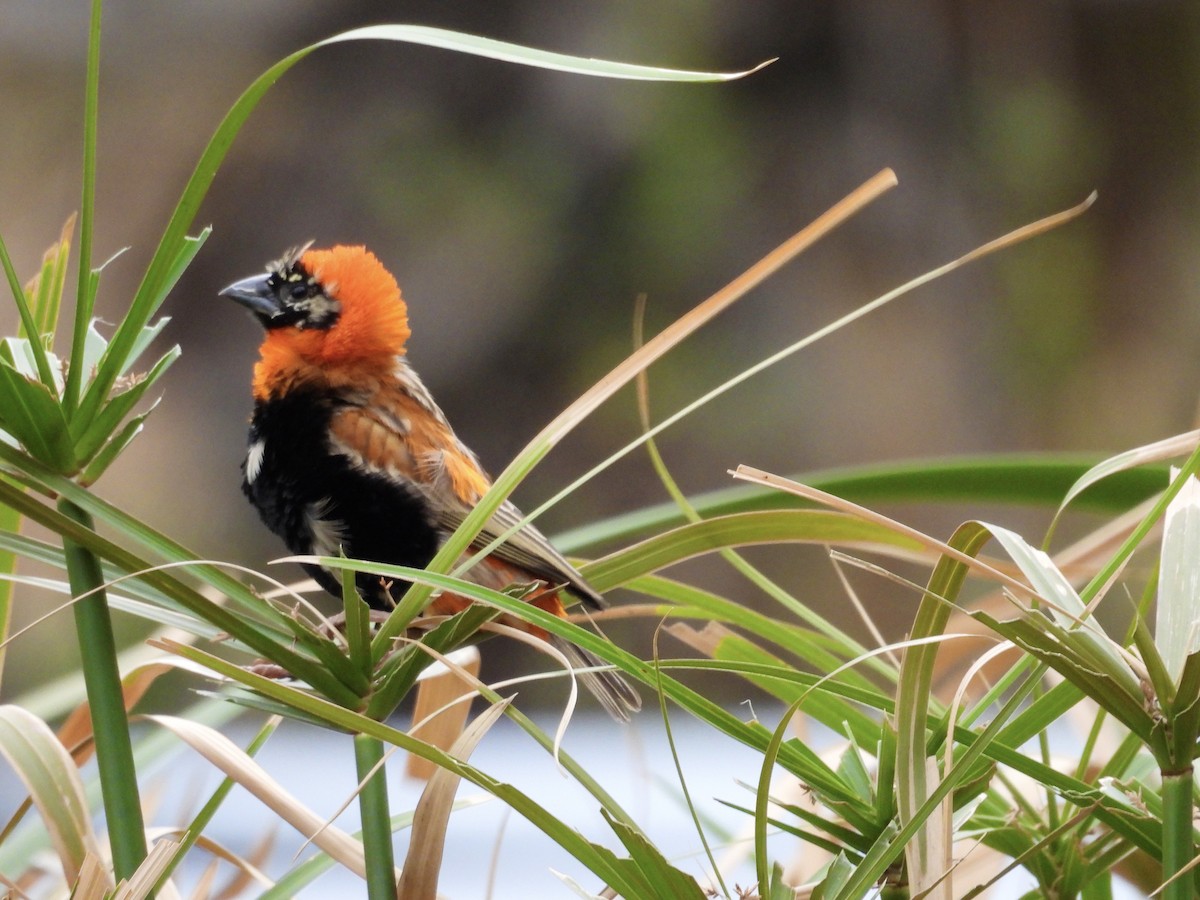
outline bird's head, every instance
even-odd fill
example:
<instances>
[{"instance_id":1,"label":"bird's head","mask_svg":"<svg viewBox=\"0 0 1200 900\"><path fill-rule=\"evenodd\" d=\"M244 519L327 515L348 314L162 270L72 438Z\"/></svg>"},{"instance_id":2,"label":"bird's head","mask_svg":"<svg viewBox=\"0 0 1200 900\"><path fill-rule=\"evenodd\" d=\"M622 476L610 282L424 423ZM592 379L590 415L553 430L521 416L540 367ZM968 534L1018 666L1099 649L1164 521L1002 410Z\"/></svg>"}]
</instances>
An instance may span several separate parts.
<instances>
[{"instance_id":1,"label":"bird's head","mask_svg":"<svg viewBox=\"0 0 1200 900\"><path fill-rule=\"evenodd\" d=\"M410 333L406 308L396 281L373 254L361 246L335 246L327 250L311 249L307 245L290 251L268 267L266 273L241 280L219 292L249 309L267 331L262 350L264 362L271 356L281 366L293 361L323 367L346 365L387 364L403 353Z\"/></svg>"}]
</instances>

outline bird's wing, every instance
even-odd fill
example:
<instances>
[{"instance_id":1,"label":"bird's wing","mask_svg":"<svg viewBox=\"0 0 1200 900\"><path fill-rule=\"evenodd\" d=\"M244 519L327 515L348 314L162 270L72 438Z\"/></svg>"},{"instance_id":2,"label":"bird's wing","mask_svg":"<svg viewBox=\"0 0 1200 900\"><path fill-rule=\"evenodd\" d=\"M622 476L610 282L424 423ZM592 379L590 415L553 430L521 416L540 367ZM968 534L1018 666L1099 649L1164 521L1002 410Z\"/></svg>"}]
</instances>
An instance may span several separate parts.
<instances>
[{"instance_id":1,"label":"bird's wing","mask_svg":"<svg viewBox=\"0 0 1200 900\"><path fill-rule=\"evenodd\" d=\"M334 412L331 424L332 447L366 470L403 483L420 491L427 501L434 526L448 534L459 526L491 484L473 454L458 440L439 412L433 416L421 401L401 392L389 393L388 403L381 402L377 393L368 405L347 405ZM603 599L535 526L526 523L490 554L525 571L533 578L564 585L591 605L602 607ZM518 508L506 500L472 543L472 549L481 549L524 518Z\"/></svg>"}]
</instances>

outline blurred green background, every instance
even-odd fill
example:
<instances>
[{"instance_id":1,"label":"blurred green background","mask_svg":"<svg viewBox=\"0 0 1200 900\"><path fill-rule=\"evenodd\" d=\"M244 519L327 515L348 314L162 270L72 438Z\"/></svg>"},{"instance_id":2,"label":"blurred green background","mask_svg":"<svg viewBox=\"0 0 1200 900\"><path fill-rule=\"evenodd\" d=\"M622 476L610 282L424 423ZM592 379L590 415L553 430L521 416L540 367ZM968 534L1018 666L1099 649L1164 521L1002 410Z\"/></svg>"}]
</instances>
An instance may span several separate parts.
<instances>
[{"instance_id":1,"label":"blurred green background","mask_svg":"<svg viewBox=\"0 0 1200 900\"><path fill-rule=\"evenodd\" d=\"M299 242L368 244L397 276L411 308L411 359L465 440L497 472L544 423L627 354L635 296L648 294L650 333L682 314L883 166L894 167L902 184L651 370L655 419L870 298L1007 230L1100 192L1093 210L1061 231L972 266L857 324L715 402L662 436L663 454L688 492L727 486L727 470L742 462L780 473L915 456L1024 450L1121 450L1192 426L1196 406L1197 138L1200 133L1200 7L1193 3L705 2L383 2L112 0L104 21L96 262L129 247L105 272L99 309L113 319L126 304L194 162L220 117L250 80L288 52L346 28L387 21L435 25L572 54L691 69L736 70L779 57L755 76L727 85L664 85L597 80L517 67L421 47L375 42L329 47L302 63L275 86L235 144L198 219L215 232L167 304L167 339L184 347L148 429L100 485L100 491L205 556L257 566L283 553L237 490L258 326L216 292ZM6 0L0 19L0 229L21 272L30 274L78 200L87 4ZM522 487L515 499L529 509L637 434L631 391L586 422ZM552 532L665 499L643 455L637 452L543 517ZM819 553L776 548L753 555L806 601L826 611L845 604ZM48 675L60 625L49 623L16 647L39 678ZM761 602L719 565L681 571L749 603ZM916 520L943 535L963 516L957 510ZM49 599L23 593L22 616L43 612ZM991 516L1009 525L1045 521L1002 509ZM0 333L15 331L15 311L2 308ZM915 598L897 594L902 622Z\"/></svg>"}]
</instances>

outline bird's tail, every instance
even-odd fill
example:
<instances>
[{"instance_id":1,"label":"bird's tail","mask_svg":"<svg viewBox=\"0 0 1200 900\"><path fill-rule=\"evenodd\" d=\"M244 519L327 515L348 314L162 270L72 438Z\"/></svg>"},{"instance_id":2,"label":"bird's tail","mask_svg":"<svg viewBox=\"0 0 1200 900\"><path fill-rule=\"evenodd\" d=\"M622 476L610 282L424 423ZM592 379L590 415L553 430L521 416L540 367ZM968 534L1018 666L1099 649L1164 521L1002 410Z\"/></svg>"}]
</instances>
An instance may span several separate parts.
<instances>
[{"instance_id":1,"label":"bird's tail","mask_svg":"<svg viewBox=\"0 0 1200 900\"><path fill-rule=\"evenodd\" d=\"M641 709L641 697L620 673L609 668L601 671L577 671L577 675L585 687L594 695L609 714L618 722L629 722L630 714ZM575 667L585 668L602 667L609 665L591 653L557 636L552 636L552 644L565 654Z\"/></svg>"}]
</instances>

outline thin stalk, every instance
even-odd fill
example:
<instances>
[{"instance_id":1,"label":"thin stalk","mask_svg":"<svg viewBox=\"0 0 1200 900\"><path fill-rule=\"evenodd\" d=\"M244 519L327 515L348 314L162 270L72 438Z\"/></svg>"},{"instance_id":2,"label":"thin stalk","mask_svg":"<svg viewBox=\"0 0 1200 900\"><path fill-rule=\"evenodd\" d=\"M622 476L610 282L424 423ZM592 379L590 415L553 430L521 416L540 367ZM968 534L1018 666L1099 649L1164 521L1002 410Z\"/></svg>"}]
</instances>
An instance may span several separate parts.
<instances>
[{"instance_id":1,"label":"thin stalk","mask_svg":"<svg viewBox=\"0 0 1200 900\"><path fill-rule=\"evenodd\" d=\"M83 173L82 194L80 212L80 236L78 254L77 296L70 363L66 376L64 403L68 414L74 411L78 403L84 374L82 362L87 329L92 314L91 263L96 177L96 155L98 124L99 68L102 0L92 0L85 95Z\"/></svg>"},{"instance_id":2,"label":"thin stalk","mask_svg":"<svg viewBox=\"0 0 1200 900\"><path fill-rule=\"evenodd\" d=\"M362 837L367 874L367 892L369 900L394 900L397 888L394 871L394 859L391 822L385 770L383 766L384 744L377 738L362 734L354 736L355 759L360 785L359 802L362 825Z\"/></svg>"},{"instance_id":3,"label":"thin stalk","mask_svg":"<svg viewBox=\"0 0 1200 900\"><path fill-rule=\"evenodd\" d=\"M80 598L73 605L84 680L91 713L96 757L116 881L130 878L145 858L147 849L135 767L111 621L100 563L97 557L81 545L64 538L64 551L72 596ZM66 500L59 500L59 511L90 530L94 525L87 512Z\"/></svg>"},{"instance_id":4,"label":"thin stalk","mask_svg":"<svg viewBox=\"0 0 1200 900\"><path fill-rule=\"evenodd\" d=\"M0 583L0 683L2 683L11 618L12 601L14 589L14 581L3 579ZM5 505L0 505L0 531L15 533L19 530L22 518L19 512ZM16 554L0 551L0 573L11 575L15 572L17 560Z\"/></svg>"},{"instance_id":5,"label":"thin stalk","mask_svg":"<svg viewBox=\"0 0 1200 900\"><path fill-rule=\"evenodd\" d=\"M1187 870L1195 854L1192 823L1193 813L1193 768L1189 765L1180 771L1164 772L1162 776L1163 826L1162 856L1163 876L1165 885L1160 896L1165 900L1189 900L1194 897L1194 876Z\"/></svg>"}]
</instances>

